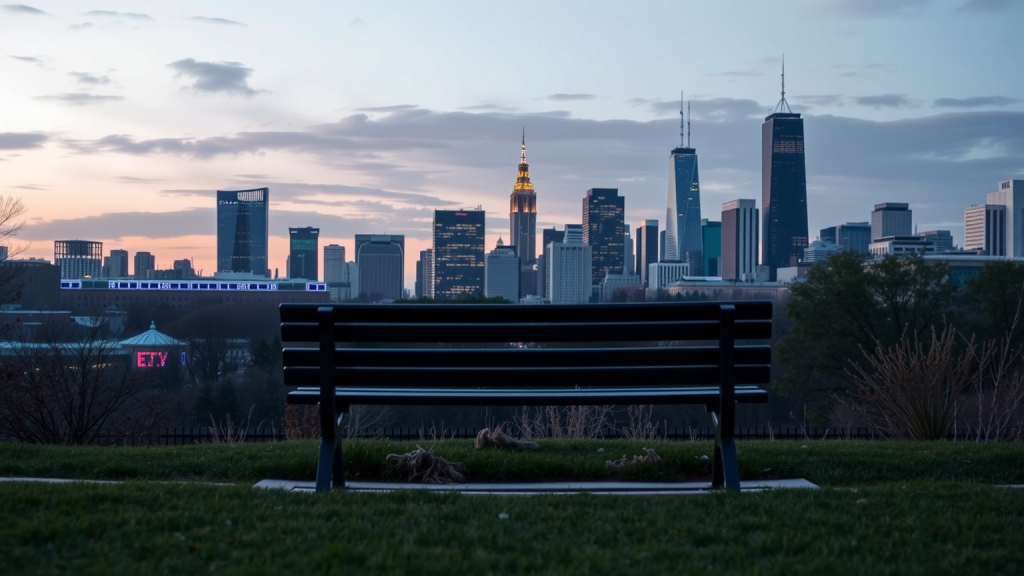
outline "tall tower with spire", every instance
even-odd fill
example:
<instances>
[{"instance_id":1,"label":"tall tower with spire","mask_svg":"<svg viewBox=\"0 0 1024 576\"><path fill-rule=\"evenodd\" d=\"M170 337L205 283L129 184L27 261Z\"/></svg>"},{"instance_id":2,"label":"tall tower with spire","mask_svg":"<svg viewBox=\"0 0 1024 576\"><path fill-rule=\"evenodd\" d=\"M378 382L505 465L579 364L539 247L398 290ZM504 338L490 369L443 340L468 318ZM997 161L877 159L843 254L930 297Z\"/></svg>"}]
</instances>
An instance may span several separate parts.
<instances>
[{"instance_id":1,"label":"tall tower with spire","mask_svg":"<svg viewBox=\"0 0 1024 576\"><path fill-rule=\"evenodd\" d=\"M510 239L523 267L532 266L536 261L536 195L530 179L529 168L526 157L525 134L525 128L522 139L520 161L518 165L518 172L517 179L510 197Z\"/></svg>"},{"instance_id":2,"label":"tall tower with spire","mask_svg":"<svg viewBox=\"0 0 1024 576\"><path fill-rule=\"evenodd\" d=\"M689 146L689 120L684 118L683 98L681 93L680 108L680 146L671 150L669 162L668 195L666 215L666 232L664 260L688 263L690 275L699 276L703 275L703 237L701 225L700 191L697 154L695 149ZM684 142L684 127L686 137Z\"/></svg>"},{"instance_id":3,"label":"tall tower with spire","mask_svg":"<svg viewBox=\"0 0 1024 576\"><path fill-rule=\"evenodd\" d=\"M776 281L778 268L790 266L794 258L801 259L808 242L808 220L803 121L799 113L793 113L785 97L785 76L783 59L781 81L781 98L762 126L762 216L761 265L769 268L769 280Z\"/></svg>"}]
</instances>

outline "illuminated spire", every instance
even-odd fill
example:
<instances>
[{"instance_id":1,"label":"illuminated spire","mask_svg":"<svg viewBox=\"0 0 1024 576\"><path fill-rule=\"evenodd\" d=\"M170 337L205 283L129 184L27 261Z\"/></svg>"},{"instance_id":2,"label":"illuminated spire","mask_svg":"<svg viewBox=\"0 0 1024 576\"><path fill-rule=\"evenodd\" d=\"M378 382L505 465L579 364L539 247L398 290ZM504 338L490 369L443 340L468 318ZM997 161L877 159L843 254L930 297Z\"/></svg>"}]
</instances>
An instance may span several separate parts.
<instances>
[{"instance_id":1,"label":"illuminated spire","mask_svg":"<svg viewBox=\"0 0 1024 576\"><path fill-rule=\"evenodd\" d=\"M525 126L523 132L521 148L521 155L516 183L514 187L514 192L522 192L533 193L534 189L530 180L529 167L526 157L525 134Z\"/></svg>"}]
</instances>

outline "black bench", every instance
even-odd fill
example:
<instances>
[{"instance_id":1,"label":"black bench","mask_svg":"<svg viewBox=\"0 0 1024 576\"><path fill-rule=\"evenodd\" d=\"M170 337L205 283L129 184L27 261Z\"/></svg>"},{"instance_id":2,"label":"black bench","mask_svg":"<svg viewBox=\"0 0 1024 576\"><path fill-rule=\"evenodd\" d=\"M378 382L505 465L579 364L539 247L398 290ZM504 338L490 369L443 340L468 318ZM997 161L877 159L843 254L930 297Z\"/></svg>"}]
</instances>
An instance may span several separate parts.
<instances>
[{"instance_id":1,"label":"black bench","mask_svg":"<svg viewBox=\"0 0 1024 576\"><path fill-rule=\"evenodd\" d=\"M712 487L739 490L739 472L734 440L736 402L767 402L768 394L762 387L769 382L770 348L765 344L736 345L735 340L763 340L771 338L771 301L740 301L736 302L577 305L398 304L394 305L338 304L282 304L280 308L285 386L299 387L288 394L288 404L318 404L322 434L316 482L318 492L345 485L340 426L351 405L437 405L526 406L704 404L716 428ZM496 343L505 347L415 348L416 343ZM561 347L517 346L511 343L561 343ZM689 341L687 346L660 345L668 342ZM605 347L584 347L584 343L605 343Z\"/></svg>"}]
</instances>

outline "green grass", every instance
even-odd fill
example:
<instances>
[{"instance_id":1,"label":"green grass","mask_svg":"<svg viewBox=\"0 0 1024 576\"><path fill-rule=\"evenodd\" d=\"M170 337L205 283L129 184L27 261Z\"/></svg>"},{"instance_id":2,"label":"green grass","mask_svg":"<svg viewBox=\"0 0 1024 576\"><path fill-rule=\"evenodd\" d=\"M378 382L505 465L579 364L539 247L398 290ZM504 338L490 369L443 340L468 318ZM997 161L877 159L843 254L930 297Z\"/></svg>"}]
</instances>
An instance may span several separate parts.
<instances>
[{"instance_id":1,"label":"green grass","mask_svg":"<svg viewBox=\"0 0 1024 576\"><path fill-rule=\"evenodd\" d=\"M595 497L589 495L508 497L402 492L390 494L300 494L235 486L142 482L119 485L0 483L0 574L272 574L338 573L361 574L770 574L1024 574L1024 490L962 483L916 481L852 488L779 491L744 495Z\"/></svg>"},{"instance_id":2,"label":"green grass","mask_svg":"<svg viewBox=\"0 0 1024 576\"><path fill-rule=\"evenodd\" d=\"M480 451L472 449L472 440L400 442L377 440L345 443L346 465L350 478L361 480L402 480L398 471L384 463L387 454L408 452L418 445L432 449L436 454L465 465L469 482L589 480L703 481L709 479L711 462L700 457L711 455L711 442L640 442L585 440L546 440L536 452L514 453L494 450ZM847 486L923 480L964 481L992 484L1024 483L1024 445L1007 443L840 441L740 441L738 447L742 479L805 478L822 486ZM192 480L251 483L265 478L311 480L315 477L317 444L313 442L158 447L70 447L0 444L0 476L40 477L115 480ZM654 447L665 462L613 471L604 466L605 460L641 453L642 446Z\"/></svg>"}]
</instances>

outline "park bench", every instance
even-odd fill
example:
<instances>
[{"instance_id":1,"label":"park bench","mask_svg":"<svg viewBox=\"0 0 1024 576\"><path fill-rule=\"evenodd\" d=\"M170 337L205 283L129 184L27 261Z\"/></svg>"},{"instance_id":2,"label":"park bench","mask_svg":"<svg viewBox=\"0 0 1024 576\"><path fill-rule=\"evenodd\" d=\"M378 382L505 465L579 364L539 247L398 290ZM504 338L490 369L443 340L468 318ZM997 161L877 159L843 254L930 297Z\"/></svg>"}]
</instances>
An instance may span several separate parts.
<instances>
[{"instance_id":1,"label":"park bench","mask_svg":"<svg viewBox=\"0 0 1024 576\"><path fill-rule=\"evenodd\" d=\"M736 340L765 340L771 337L772 302L768 301L580 305L420 304L282 304L280 308L285 386L298 387L287 394L288 404L319 405L321 437L316 483L318 492L345 486L341 442L342 419L352 405L551 406L704 404L716 429L711 487L739 490L740 483L734 436L736 402L767 402L771 348L766 344L736 344ZM500 347L482 347L468 343L499 343ZM448 348L438 348L436 343L458 343Z\"/></svg>"}]
</instances>

